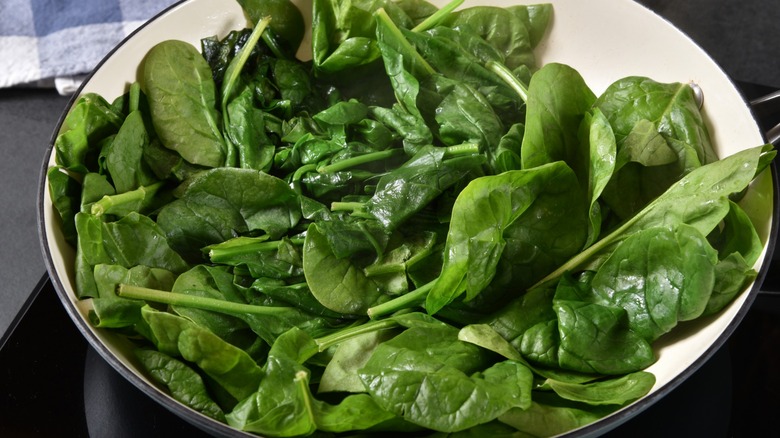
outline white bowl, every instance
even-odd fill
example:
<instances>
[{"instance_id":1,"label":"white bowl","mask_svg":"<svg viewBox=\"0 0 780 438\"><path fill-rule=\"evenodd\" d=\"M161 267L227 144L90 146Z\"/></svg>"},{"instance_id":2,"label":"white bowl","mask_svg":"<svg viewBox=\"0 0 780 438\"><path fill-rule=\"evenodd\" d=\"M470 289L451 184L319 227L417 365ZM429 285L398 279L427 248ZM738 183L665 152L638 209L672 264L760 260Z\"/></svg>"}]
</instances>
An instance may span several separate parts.
<instances>
[{"instance_id":1,"label":"white bowl","mask_svg":"<svg viewBox=\"0 0 780 438\"><path fill-rule=\"evenodd\" d=\"M704 92L704 112L716 151L721 158L765 142L749 107L730 80L707 54L675 27L642 6L629 0L549 0L555 6L551 29L536 51L539 63L558 62L570 65L580 72L597 95L616 79L632 75L646 76L662 82L695 82ZM760 272L757 281L717 315L682 325L657 343L658 361L646 370L656 375L657 383L647 396L610 416L569 434L583 436L607 432L650 406L686 379L722 345L742 319L753 301L766 269L761 269L769 259L774 238L773 215L777 202L771 174L766 171L754 184L742 204L755 223L765 249L755 267ZM204 416L175 401L147 379L137 367L123 339L112 332L95 329L88 321L89 302L76 299L73 272L74 250L65 241L58 227L47 188L46 169L55 163L51 146L44 162L39 191L39 221L41 242L46 265L55 287L73 321L97 352L121 374L142 391L187 421L213 434L225 436L251 436ZM176 4L149 21L112 51L85 81L78 94L96 92L110 100L126 91L127 86L136 80L137 67L148 50L158 42L167 39L181 39L199 47L200 38L213 35L223 37L231 30L245 27L246 20L238 3L230 0L189 0ZM518 0L471 0L464 5L489 4L510 5ZM311 9L311 1L295 0L304 12ZM310 56L303 48L298 56ZM303 46L310 40L308 31Z\"/></svg>"}]
</instances>

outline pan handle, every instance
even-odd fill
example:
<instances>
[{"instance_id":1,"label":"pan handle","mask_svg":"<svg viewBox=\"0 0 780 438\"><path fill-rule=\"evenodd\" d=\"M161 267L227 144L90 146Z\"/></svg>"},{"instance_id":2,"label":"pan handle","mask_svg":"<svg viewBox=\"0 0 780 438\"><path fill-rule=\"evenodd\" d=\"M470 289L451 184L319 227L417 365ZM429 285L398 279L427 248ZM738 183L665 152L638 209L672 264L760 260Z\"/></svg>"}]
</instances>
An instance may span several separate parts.
<instances>
[{"instance_id":1,"label":"pan handle","mask_svg":"<svg viewBox=\"0 0 780 438\"><path fill-rule=\"evenodd\" d=\"M754 99L749 102L754 113L759 120L766 121L770 120L774 117L780 115L780 90L779 90ZM780 122L765 131L766 141L780 148Z\"/></svg>"}]
</instances>

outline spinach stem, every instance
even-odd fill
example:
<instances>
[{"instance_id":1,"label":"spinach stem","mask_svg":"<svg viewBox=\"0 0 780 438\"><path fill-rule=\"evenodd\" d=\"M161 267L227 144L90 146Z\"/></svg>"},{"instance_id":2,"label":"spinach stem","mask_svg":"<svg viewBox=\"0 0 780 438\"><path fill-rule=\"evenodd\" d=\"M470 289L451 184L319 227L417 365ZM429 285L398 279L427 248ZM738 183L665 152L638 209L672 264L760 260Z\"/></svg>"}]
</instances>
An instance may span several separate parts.
<instances>
[{"instance_id":1,"label":"spinach stem","mask_svg":"<svg viewBox=\"0 0 780 438\"><path fill-rule=\"evenodd\" d=\"M242 303L233 302L212 298L158 290L125 284L118 284L117 293L118 297L149 301L172 305L178 305L229 314L279 315L290 311L291 307L278 307L260 306Z\"/></svg>"},{"instance_id":2,"label":"spinach stem","mask_svg":"<svg viewBox=\"0 0 780 438\"><path fill-rule=\"evenodd\" d=\"M331 173L344 170L361 165L390 158L404 153L403 149L396 148L381 151L369 153L345 159L320 167L317 169L319 173Z\"/></svg>"},{"instance_id":3,"label":"spinach stem","mask_svg":"<svg viewBox=\"0 0 780 438\"><path fill-rule=\"evenodd\" d=\"M476 143L463 143L463 144L448 146L445 149L444 158L451 158L457 156L479 154L479 145Z\"/></svg>"},{"instance_id":4,"label":"spinach stem","mask_svg":"<svg viewBox=\"0 0 780 438\"><path fill-rule=\"evenodd\" d=\"M364 207L364 203L360 202L353 202L335 201L331 203L331 211L336 212L361 212L363 207Z\"/></svg>"},{"instance_id":5,"label":"spinach stem","mask_svg":"<svg viewBox=\"0 0 780 438\"><path fill-rule=\"evenodd\" d=\"M429 29L439 24L443 19L464 2L464 0L454 0L444 6L413 28L412 27L412 32L421 32Z\"/></svg>"},{"instance_id":6,"label":"spinach stem","mask_svg":"<svg viewBox=\"0 0 780 438\"><path fill-rule=\"evenodd\" d=\"M527 102L528 98L528 91L526 85L521 82L505 65L491 60L486 63L486 68L495 73L516 92L523 102Z\"/></svg>"},{"instance_id":7,"label":"spinach stem","mask_svg":"<svg viewBox=\"0 0 780 438\"><path fill-rule=\"evenodd\" d=\"M114 214L119 208L124 206L126 211L131 204L136 204L136 209L140 209L144 201L148 201L148 199L156 193L163 184L163 182L159 182L146 186L141 186L134 190L114 195L105 195L99 200L93 203L90 209L91 215L100 216L104 214Z\"/></svg>"},{"instance_id":8,"label":"spinach stem","mask_svg":"<svg viewBox=\"0 0 780 438\"><path fill-rule=\"evenodd\" d=\"M218 247L210 249L208 254L211 261L219 263L222 259L230 259L231 257L248 254L253 254L259 252L274 251L279 249L280 241L275 240L273 241L256 242L230 247ZM295 245L302 245L305 239L301 238L290 238L289 241Z\"/></svg>"},{"instance_id":9,"label":"spinach stem","mask_svg":"<svg viewBox=\"0 0 780 438\"><path fill-rule=\"evenodd\" d=\"M298 183L302 179L305 173L312 172L317 170L317 165L313 163L307 164L296 169L292 176L292 183Z\"/></svg>"},{"instance_id":10,"label":"spinach stem","mask_svg":"<svg viewBox=\"0 0 780 438\"><path fill-rule=\"evenodd\" d=\"M415 253L404 262L398 263L373 264L366 266L363 270L366 276L369 277L387 274L397 274L406 272L411 267L418 262L431 254L433 250L433 240L421 250Z\"/></svg>"},{"instance_id":11,"label":"spinach stem","mask_svg":"<svg viewBox=\"0 0 780 438\"><path fill-rule=\"evenodd\" d=\"M606 236L597 241L570 259L562 265L529 288L529 290L544 286L555 281L567 271L573 271L579 268L601 251L618 242L626 237L624 233L631 228L634 224L642 219L646 212L651 210L658 201L658 197L643 209Z\"/></svg>"},{"instance_id":12,"label":"spinach stem","mask_svg":"<svg viewBox=\"0 0 780 438\"><path fill-rule=\"evenodd\" d=\"M335 345L360 335L381 330L391 329L400 326L397 322L391 319L369 321L363 324L353 326L325 336L315 339L315 342L318 346L318 350L322 352Z\"/></svg>"},{"instance_id":13,"label":"spinach stem","mask_svg":"<svg viewBox=\"0 0 780 438\"><path fill-rule=\"evenodd\" d=\"M265 17L256 25L245 44L227 67L220 92L223 126L229 126L230 122L227 108L230 100L232 98L234 86L238 79L242 70L258 41L264 32L272 17ZM225 167L235 167L238 160L237 151L229 135L226 133L222 136L226 149L226 154ZM215 126L211 126L213 131L221 136L221 130Z\"/></svg>"},{"instance_id":14,"label":"spinach stem","mask_svg":"<svg viewBox=\"0 0 780 438\"><path fill-rule=\"evenodd\" d=\"M330 208L331 212L349 212L351 216L361 218L365 218L370 219L375 217L364 210L364 204L360 202L351 202L335 201L331 203Z\"/></svg>"},{"instance_id":15,"label":"spinach stem","mask_svg":"<svg viewBox=\"0 0 780 438\"><path fill-rule=\"evenodd\" d=\"M128 95L129 99L128 106L128 114L139 109L141 88L140 83L136 81L131 84Z\"/></svg>"},{"instance_id":16,"label":"spinach stem","mask_svg":"<svg viewBox=\"0 0 780 438\"><path fill-rule=\"evenodd\" d=\"M369 265L362 270L367 277L371 277L388 274L399 274L405 272L406 268L405 263L394 263L390 264Z\"/></svg>"},{"instance_id":17,"label":"spinach stem","mask_svg":"<svg viewBox=\"0 0 780 438\"><path fill-rule=\"evenodd\" d=\"M310 424L316 424L316 420L314 414L314 408L311 393L308 386L309 378L309 371L301 370L295 373L294 380L300 395L303 399L305 407L305 411Z\"/></svg>"},{"instance_id":18,"label":"spinach stem","mask_svg":"<svg viewBox=\"0 0 780 438\"><path fill-rule=\"evenodd\" d=\"M269 32L263 32L261 37L265 44L270 49L274 56L280 59L289 59L289 56L285 55L279 45L275 37Z\"/></svg>"},{"instance_id":19,"label":"spinach stem","mask_svg":"<svg viewBox=\"0 0 780 438\"><path fill-rule=\"evenodd\" d=\"M436 281L436 279L418 288L399 297L368 309L367 313L369 318L373 319L393 313L397 311L421 305L424 303L426 297Z\"/></svg>"},{"instance_id":20,"label":"spinach stem","mask_svg":"<svg viewBox=\"0 0 780 438\"><path fill-rule=\"evenodd\" d=\"M256 25L245 44L241 49L238 55L230 64L226 70L222 88L222 101L223 113L229 99L234 85L257 42L270 22L271 17L265 17Z\"/></svg>"},{"instance_id":21,"label":"spinach stem","mask_svg":"<svg viewBox=\"0 0 780 438\"><path fill-rule=\"evenodd\" d=\"M369 241L375 250L377 258L381 256L383 252L383 248L371 233L366 228L365 222L359 222L358 226L364 233L365 239Z\"/></svg>"},{"instance_id":22,"label":"spinach stem","mask_svg":"<svg viewBox=\"0 0 780 438\"><path fill-rule=\"evenodd\" d=\"M384 8L379 8L375 13L377 17L387 28L390 31L400 47L396 47L401 55L405 55L412 59L404 59L404 65L408 61L412 67L410 70L415 77L421 74L427 77L435 73L435 69L419 54L414 46L404 37L402 32L387 14ZM387 43L387 41L383 41L382 38L378 38L380 43Z\"/></svg>"}]
</instances>

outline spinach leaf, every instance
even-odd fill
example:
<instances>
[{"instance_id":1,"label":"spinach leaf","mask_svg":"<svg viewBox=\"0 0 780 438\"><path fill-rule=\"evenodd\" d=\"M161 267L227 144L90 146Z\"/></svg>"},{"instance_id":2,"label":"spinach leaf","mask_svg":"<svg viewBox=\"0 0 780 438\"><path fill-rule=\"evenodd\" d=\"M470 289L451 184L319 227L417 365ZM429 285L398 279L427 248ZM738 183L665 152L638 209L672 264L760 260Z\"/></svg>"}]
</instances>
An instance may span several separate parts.
<instances>
[{"instance_id":1,"label":"spinach leaf","mask_svg":"<svg viewBox=\"0 0 780 438\"><path fill-rule=\"evenodd\" d=\"M463 341L472 343L490 351L492 351L508 359L514 360L522 363L537 375L541 376L547 379L574 385L595 381L599 377L598 375L574 372L555 368L549 368L533 366L527 362L515 347L488 324L477 323L464 326L460 330L458 338ZM534 323L525 322L531 327Z\"/></svg>"},{"instance_id":2,"label":"spinach leaf","mask_svg":"<svg viewBox=\"0 0 780 438\"><path fill-rule=\"evenodd\" d=\"M626 218L638 211L684 175L702 165L717 160L708 132L691 88L685 83L660 83L644 77L627 77L615 82L600 96L595 104L610 121L617 140L618 155L617 174L604 194L605 200L620 218Z\"/></svg>"},{"instance_id":3,"label":"spinach leaf","mask_svg":"<svg viewBox=\"0 0 780 438\"><path fill-rule=\"evenodd\" d=\"M584 115L579 134L583 145L588 145L589 155L588 188L587 192L589 201L589 220L588 239L583 247L589 246L598 239L601 231L603 217L601 204L599 199L614 174L616 163L616 143L614 134L606 118L597 107Z\"/></svg>"},{"instance_id":4,"label":"spinach leaf","mask_svg":"<svg viewBox=\"0 0 780 438\"><path fill-rule=\"evenodd\" d=\"M494 152L490 155L490 159L489 163L490 167L496 174L512 170L520 170L522 167L521 152L522 140L526 126L520 123L516 123L511 125L507 131L501 138Z\"/></svg>"},{"instance_id":5,"label":"spinach leaf","mask_svg":"<svg viewBox=\"0 0 780 438\"><path fill-rule=\"evenodd\" d=\"M548 30L553 14L553 5L546 3L522 5L515 5L507 7L510 12L521 19L525 24L528 30L531 46L533 49L539 44Z\"/></svg>"},{"instance_id":6,"label":"spinach leaf","mask_svg":"<svg viewBox=\"0 0 780 438\"><path fill-rule=\"evenodd\" d=\"M151 172L143 158L143 152L150 141L150 137L146 130L145 123L141 112L137 110L128 114L112 141L101 149L101 155L105 155L105 164L117 193L123 193L144 186L149 185L157 181L156 176Z\"/></svg>"},{"instance_id":7,"label":"spinach leaf","mask_svg":"<svg viewBox=\"0 0 780 438\"><path fill-rule=\"evenodd\" d=\"M260 237L238 237L203 248L208 252L208 256L212 263L221 264L247 269L250 275L254 278L290 279L302 277L302 258L299 247L300 242L293 243L288 237L277 241L268 241L268 234Z\"/></svg>"},{"instance_id":8,"label":"spinach leaf","mask_svg":"<svg viewBox=\"0 0 780 438\"><path fill-rule=\"evenodd\" d=\"M216 93L211 71L208 64L196 49L186 42L170 40L158 44L147 53L144 60L142 85L148 98L154 128L164 146L177 152L190 163L209 167L218 167L225 164L227 151L216 109Z\"/></svg>"},{"instance_id":9,"label":"spinach leaf","mask_svg":"<svg viewBox=\"0 0 780 438\"><path fill-rule=\"evenodd\" d=\"M451 27L468 26L503 54L506 64L510 69L514 69L521 65L526 65L532 68L536 68L536 61L533 52L531 33L528 24L531 23L528 13L521 7L505 8L490 6L473 6L452 13L442 24ZM546 28L546 23L543 23L545 14L535 14L534 24L531 28L534 34L533 41L538 43L539 29Z\"/></svg>"},{"instance_id":10,"label":"spinach leaf","mask_svg":"<svg viewBox=\"0 0 780 438\"><path fill-rule=\"evenodd\" d=\"M130 327L141 320L141 308L145 305L143 301L126 299L118 297L115 292L118 285L123 284L166 290L171 290L177 275L167 270L139 265L128 268L118 265L111 265L99 264L94 267L94 278L98 292L98 296L92 300L92 310L90 314L90 321L97 327L109 327L113 328Z\"/></svg>"},{"instance_id":11,"label":"spinach leaf","mask_svg":"<svg viewBox=\"0 0 780 438\"><path fill-rule=\"evenodd\" d=\"M610 413L610 410L594 410L587 406L562 403L557 403L548 399L534 401L529 408L525 409L514 408L499 417L499 421L509 425L524 433L534 436L553 436L565 433L594 422Z\"/></svg>"},{"instance_id":12,"label":"spinach leaf","mask_svg":"<svg viewBox=\"0 0 780 438\"><path fill-rule=\"evenodd\" d=\"M156 221L165 232L173 247L190 259L199 258L201 248L233 237L238 234L254 231L263 231L273 236L279 236L297 224L301 216L297 194L282 180L257 170L232 168L217 168L197 174L182 185L180 197L162 208Z\"/></svg>"},{"instance_id":13,"label":"spinach leaf","mask_svg":"<svg viewBox=\"0 0 780 438\"><path fill-rule=\"evenodd\" d=\"M364 367L374 350L382 343L392 338L396 333L389 331L376 331L361 335L340 343L336 348L332 358L328 363L322 375L318 388L318 393L339 392L361 393L366 391L363 383L358 374L358 370Z\"/></svg>"},{"instance_id":14,"label":"spinach leaf","mask_svg":"<svg viewBox=\"0 0 780 438\"><path fill-rule=\"evenodd\" d=\"M681 321L697 318L705 311L713 289L717 254L702 234L693 227L684 224L673 229L662 227L649 228L634 234L621 243L594 275L583 282L575 283L564 278L559 283L552 305L556 312L560 346L555 360L563 367L585 372L616 374L640 370L655 360L649 343L668 332ZM523 340L524 345L535 345L531 338Z\"/></svg>"},{"instance_id":15,"label":"spinach leaf","mask_svg":"<svg viewBox=\"0 0 780 438\"><path fill-rule=\"evenodd\" d=\"M622 308L593 303L589 298L589 285L583 282L578 282L567 276L560 279L552 303L556 316L552 319L539 322L525 330L519 343L519 349L524 356L534 363L549 367L566 369L584 373L613 375L636 371L652 364L655 360L651 345L629 327L628 313Z\"/></svg>"},{"instance_id":16,"label":"spinach leaf","mask_svg":"<svg viewBox=\"0 0 780 438\"><path fill-rule=\"evenodd\" d=\"M605 115L612 125L620 148L627 141L639 122L648 121L652 123L658 133L662 134L664 138L674 138L694 148L698 161L703 164L711 163L717 159L700 111L696 102L692 88L683 83L660 83L645 77L630 76L619 80L610 85L604 93L600 96L595 104Z\"/></svg>"},{"instance_id":17,"label":"spinach leaf","mask_svg":"<svg viewBox=\"0 0 780 438\"><path fill-rule=\"evenodd\" d=\"M185 160L175 151L166 148L156 139L150 142L143 152L143 157L145 162L158 179L163 180L169 180L173 182L181 182L193 176L199 172L206 169L201 166L197 166L190 163Z\"/></svg>"},{"instance_id":18,"label":"spinach leaf","mask_svg":"<svg viewBox=\"0 0 780 438\"><path fill-rule=\"evenodd\" d=\"M262 380L263 371L246 352L224 341L210 331L187 319L170 313L155 310L146 305L142 310L142 316L147 325L144 330L160 352L173 357L180 357L195 364L216 383L236 400L242 400L252 395Z\"/></svg>"},{"instance_id":19,"label":"spinach leaf","mask_svg":"<svg viewBox=\"0 0 780 438\"><path fill-rule=\"evenodd\" d=\"M360 377L370 394L381 407L413 423L439 431L450 432L463 430L494 419L513 407L525 408L529 406L532 375L530 371L518 362L504 361L485 368L484 358L477 347L457 340L457 329L450 327L409 328L394 338L379 345L360 372Z\"/></svg>"},{"instance_id":20,"label":"spinach leaf","mask_svg":"<svg viewBox=\"0 0 780 438\"><path fill-rule=\"evenodd\" d=\"M152 220L136 213L131 213L116 222L104 222L95 216L79 212L75 219L79 237L77 249L77 258L82 265L77 276L77 291L79 296L95 296L94 281L92 270L95 265L101 264L118 265L128 268L139 265L163 269L176 273L180 273L189 268L187 264L168 244L164 234Z\"/></svg>"},{"instance_id":21,"label":"spinach leaf","mask_svg":"<svg viewBox=\"0 0 780 438\"><path fill-rule=\"evenodd\" d=\"M265 113L254 106L254 95L251 89L246 89L237 97L228 103L226 109L226 119L225 134L237 151L237 167L261 170L267 172L271 169L275 148L274 144L265 132Z\"/></svg>"},{"instance_id":22,"label":"spinach leaf","mask_svg":"<svg viewBox=\"0 0 780 438\"><path fill-rule=\"evenodd\" d=\"M318 429L326 432L339 433L357 430L376 430L405 431L416 429L401 421L394 415L384 410L368 394L351 394L335 405L314 399L313 412Z\"/></svg>"},{"instance_id":23,"label":"spinach leaf","mask_svg":"<svg viewBox=\"0 0 780 438\"><path fill-rule=\"evenodd\" d=\"M413 155L421 147L432 143L433 136L417 104L418 96L421 90L420 81L425 79L434 73L433 69L415 50L389 18L380 14L378 18L377 37L385 70L398 103L391 108L375 108L373 112L378 119L387 125L395 129L404 140L404 145L409 155Z\"/></svg>"},{"instance_id":24,"label":"spinach leaf","mask_svg":"<svg viewBox=\"0 0 780 438\"><path fill-rule=\"evenodd\" d=\"M429 146L421 148L409 161L380 177L373 195L364 206L365 211L374 216L389 230L396 229L408 219L425 207L443 192L467 176L484 162L483 156L475 154L448 156L446 148Z\"/></svg>"},{"instance_id":25,"label":"spinach leaf","mask_svg":"<svg viewBox=\"0 0 780 438\"><path fill-rule=\"evenodd\" d=\"M278 338L269 352L268 359L262 369L262 379L256 393L240 402L233 411L226 415L229 424L243 430L277 436L294 436L310 434L318 428L328 432L340 432L358 429L365 429L393 418L393 415L381 409L365 394L350 395L335 406L315 399L309 388L309 381L311 373L303 364L318 351L317 346L313 339L297 329L293 328Z\"/></svg>"},{"instance_id":26,"label":"spinach leaf","mask_svg":"<svg viewBox=\"0 0 780 438\"><path fill-rule=\"evenodd\" d=\"M579 73L568 65L551 63L543 67L532 76L529 86L526 107L525 131L521 152L523 168L529 168L560 160L565 161L574 171L584 189L588 180L588 149L581 145L578 137L579 129L586 112L591 108L596 98Z\"/></svg>"},{"instance_id":27,"label":"spinach leaf","mask_svg":"<svg viewBox=\"0 0 780 438\"><path fill-rule=\"evenodd\" d=\"M328 0L315 0L312 4L312 40L313 62L316 69L326 72L332 72L371 62L378 58L378 52L371 37L373 33L371 28L373 21L369 12L348 4L342 7L340 3Z\"/></svg>"},{"instance_id":28,"label":"spinach leaf","mask_svg":"<svg viewBox=\"0 0 780 438\"><path fill-rule=\"evenodd\" d=\"M719 261L715 268L715 284L702 316L712 315L726 307L739 293L743 291L748 284L756 279L758 273L745 260L740 253L734 252Z\"/></svg>"},{"instance_id":29,"label":"spinach leaf","mask_svg":"<svg viewBox=\"0 0 780 438\"><path fill-rule=\"evenodd\" d=\"M279 38L283 45L285 54L292 56L295 54L303 39L305 26L303 16L300 10L290 0L237 0L240 5L252 22L256 24L266 17L272 17L269 27L273 34Z\"/></svg>"},{"instance_id":30,"label":"spinach leaf","mask_svg":"<svg viewBox=\"0 0 780 438\"><path fill-rule=\"evenodd\" d=\"M396 103L391 108L377 107L372 107L371 112L372 116L393 131L395 135L401 138L406 154L412 156L417 153L420 149L433 143L433 134L428 126L424 122L421 115L417 109L408 112L403 105Z\"/></svg>"},{"instance_id":31,"label":"spinach leaf","mask_svg":"<svg viewBox=\"0 0 780 438\"><path fill-rule=\"evenodd\" d=\"M673 229L662 227L649 228L634 234L621 243L594 275L591 284L597 302L605 305L619 307L627 311L632 330L649 341L653 341L676 326L678 322L693 319L701 315L707 304L714 284L717 253L708 243L706 237L694 228L683 224Z\"/></svg>"},{"instance_id":32,"label":"spinach leaf","mask_svg":"<svg viewBox=\"0 0 780 438\"><path fill-rule=\"evenodd\" d=\"M248 150L260 149L250 138L250 144L246 144L242 140L247 141L247 127L241 126L246 122L247 114L252 108L254 94L250 93L229 111L228 106L234 99L234 94L238 93L240 79L243 68L249 59L259 39L264 32L270 19L266 18L257 23L244 44L226 67L220 90L220 108L223 119L223 126L227 133L226 140L226 165L233 166L239 164L243 167L250 167L246 161ZM258 137L257 131L262 138L263 133L262 126L254 129L254 137ZM236 150L242 151L240 158L245 159L241 163L237 163ZM238 108L244 107L243 111Z\"/></svg>"},{"instance_id":33,"label":"spinach leaf","mask_svg":"<svg viewBox=\"0 0 780 438\"><path fill-rule=\"evenodd\" d=\"M276 436L289 436L306 435L311 433L317 428L308 412L311 396L308 389L309 371L301 364L317 352L313 339L294 329L277 339L270 351L266 362L261 371L259 383L249 395L240 401L233 411L225 415L229 424L242 430Z\"/></svg>"},{"instance_id":34,"label":"spinach leaf","mask_svg":"<svg viewBox=\"0 0 780 438\"><path fill-rule=\"evenodd\" d=\"M748 265L754 265L760 256L763 246L758 236L756 229L745 211L744 211L737 202L729 201L729 213L724 217L722 228L717 229L709 236L712 241L714 247L718 250L720 259L722 259L734 253L739 253Z\"/></svg>"},{"instance_id":35,"label":"spinach leaf","mask_svg":"<svg viewBox=\"0 0 780 438\"><path fill-rule=\"evenodd\" d=\"M341 218L341 220L320 221L316 223L319 232L323 234L334 256L339 259L350 258L359 264L366 265L373 259L382 255L387 248L390 236L378 222L369 219L358 219L352 220Z\"/></svg>"},{"instance_id":36,"label":"spinach leaf","mask_svg":"<svg viewBox=\"0 0 780 438\"><path fill-rule=\"evenodd\" d=\"M433 78L437 93L444 96L435 111L435 119L438 124L438 136L445 145L454 145L464 143L476 143L487 155L491 155L498 145L504 131L503 123L494 111L490 104L479 91L465 83L454 81L436 74Z\"/></svg>"},{"instance_id":37,"label":"spinach leaf","mask_svg":"<svg viewBox=\"0 0 780 438\"><path fill-rule=\"evenodd\" d=\"M488 325L486 324L471 324L460 329L458 336L459 341L468 342L494 352L508 359L514 360L526 364L524 359L519 353L511 344Z\"/></svg>"},{"instance_id":38,"label":"spinach leaf","mask_svg":"<svg viewBox=\"0 0 780 438\"><path fill-rule=\"evenodd\" d=\"M562 265L534 286L540 286L551 282L566 272L578 271L588 266L592 269L597 267L618 243L634 233L646 228L660 226L670 227L682 223L691 225L704 235L711 233L721 222L730 210L728 197L745 189L752 180L758 167L767 156L771 157L775 154L771 146L763 145L744 150L694 170L677 182L638 213L607 235Z\"/></svg>"},{"instance_id":39,"label":"spinach leaf","mask_svg":"<svg viewBox=\"0 0 780 438\"><path fill-rule=\"evenodd\" d=\"M234 302L244 302L242 295L233 283L233 275L223 267L213 267L205 265L198 265L179 275L171 288L171 292L192 296L205 297ZM242 349L248 349L257 338L241 317L177 304L172 304L171 309L178 315L184 317L205 328L222 339Z\"/></svg>"},{"instance_id":40,"label":"spinach leaf","mask_svg":"<svg viewBox=\"0 0 780 438\"><path fill-rule=\"evenodd\" d=\"M523 112L520 108L522 104L517 95L504 81L501 77L485 66L489 62L504 63L503 53L501 53L465 25L456 29L440 26L423 32L403 31L403 35L410 41L425 60L439 73L449 79L462 82L479 91L501 117L504 122L514 123L522 120Z\"/></svg>"},{"instance_id":41,"label":"spinach leaf","mask_svg":"<svg viewBox=\"0 0 780 438\"><path fill-rule=\"evenodd\" d=\"M222 409L210 396L205 383L199 374L185 364L161 352L150 349L137 349L133 352L152 379L167 388L174 399L193 409L219 421L225 421L225 416Z\"/></svg>"},{"instance_id":42,"label":"spinach leaf","mask_svg":"<svg viewBox=\"0 0 780 438\"><path fill-rule=\"evenodd\" d=\"M48 187L47 188L61 225L63 236L68 243L75 246L78 238L75 225L75 216L80 209L81 185L60 166L52 166L47 172Z\"/></svg>"},{"instance_id":43,"label":"spinach leaf","mask_svg":"<svg viewBox=\"0 0 780 438\"><path fill-rule=\"evenodd\" d=\"M54 147L58 164L67 169L79 173L86 173L90 171L97 171L96 164L97 153L102 140L118 131L124 119L124 115L112 106L101 96L94 93L88 93L79 97L65 118L55 141Z\"/></svg>"},{"instance_id":44,"label":"spinach leaf","mask_svg":"<svg viewBox=\"0 0 780 438\"><path fill-rule=\"evenodd\" d=\"M439 237L437 233L433 231L424 230L419 232L412 232L408 231L405 233L397 232L392 235L386 251L372 263L364 268L364 272L369 276L376 276L397 274L402 276L406 283L406 274L415 268L416 264L428 257L435 251L436 242Z\"/></svg>"},{"instance_id":45,"label":"spinach leaf","mask_svg":"<svg viewBox=\"0 0 780 438\"><path fill-rule=\"evenodd\" d=\"M623 406L646 395L655 383L656 379L651 373L640 371L616 378L587 383L569 383L549 380L545 383L557 394L564 399L596 405L614 405Z\"/></svg>"},{"instance_id":46,"label":"spinach leaf","mask_svg":"<svg viewBox=\"0 0 780 438\"><path fill-rule=\"evenodd\" d=\"M380 55L377 45L376 31L377 25L374 15L380 12L386 15L387 19L405 28L411 28L415 22L406 12L412 13L417 20L433 12L436 8L421 2L405 2L365 0L355 0L348 2L340 2L329 0L314 0L312 12L312 39L314 68L322 73L331 74L369 64L379 59Z\"/></svg>"},{"instance_id":47,"label":"spinach leaf","mask_svg":"<svg viewBox=\"0 0 780 438\"><path fill-rule=\"evenodd\" d=\"M556 317L552 305L555 288L535 288L515 298L485 319L487 325L510 343L515 349L520 350L523 334L534 326L552 320Z\"/></svg>"},{"instance_id":48,"label":"spinach leaf","mask_svg":"<svg viewBox=\"0 0 780 438\"><path fill-rule=\"evenodd\" d=\"M331 310L348 315L357 315L364 314L371 307L385 300L385 294L377 280L371 277L366 276L361 266L357 265L349 258L339 258L334 252L327 236L321 230L319 224L313 223L308 228L303 249L303 267L307 282L312 293L322 305Z\"/></svg>"},{"instance_id":49,"label":"spinach leaf","mask_svg":"<svg viewBox=\"0 0 780 438\"><path fill-rule=\"evenodd\" d=\"M506 264L502 266L500 288L511 287L513 291L524 290L524 285L532 285L533 279L542 277L580 249L585 237L585 211L578 189L578 183L570 168L561 161L544 166L474 179L460 193L453 208L442 273L427 298L425 308L433 314L465 292L467 300L475 297L493 281L500 261L505 258ZM548 243L552 232L556 235L554 246Z\"/></svg>"}]
</instances>

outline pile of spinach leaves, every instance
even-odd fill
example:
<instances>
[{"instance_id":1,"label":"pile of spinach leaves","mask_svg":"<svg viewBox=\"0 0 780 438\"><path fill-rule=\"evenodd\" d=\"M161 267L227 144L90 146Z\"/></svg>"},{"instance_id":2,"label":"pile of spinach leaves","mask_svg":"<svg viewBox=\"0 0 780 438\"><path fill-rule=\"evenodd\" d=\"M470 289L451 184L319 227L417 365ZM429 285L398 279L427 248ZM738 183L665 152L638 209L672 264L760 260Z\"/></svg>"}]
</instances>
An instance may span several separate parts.
<instances>
[{"instance_id":1,"label":"pile of spinach leaves","mask_svg":"<svg viewBox=\"0 0 780 438\"><path fill-rule=\"evenodd\" d=\"M137 82L113 102L91 92L80 97L66 118L55 144L57 165L48 172L49 188L65 237L76 248L75 277L78 298L91 300L93 324L125 334L137 344L137 359L156 382L192 409L241 429L274 437L355 431L412 432L424 437L475 434L547 436L585 425L643 396L654 386L654 376L642 370L654 362L653 342L682 322L720 311L751 281L762 244L737 198L776 154L769 146L758 146L718 161L691 89L683 83L659 83L644 77L622 77L597 97L574 68L561 64L537 65L533 49L544 36L553 11L550 5L463 8L458 0L440 9L422 0L313 0L312 61L302 62L294 57L303 36L300 12L286 0L238 0L254 26L202 40L200 49L179 41L162 41L147 54Z\"/></svg>"}]
</instances>

